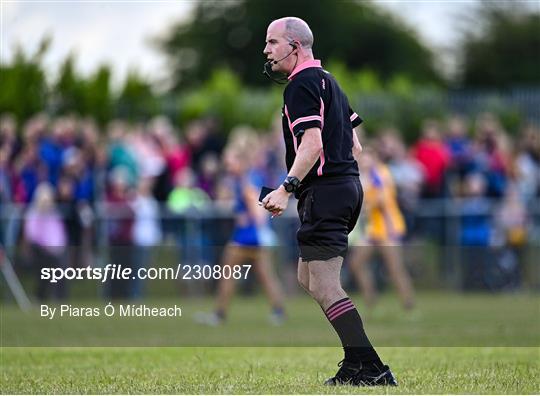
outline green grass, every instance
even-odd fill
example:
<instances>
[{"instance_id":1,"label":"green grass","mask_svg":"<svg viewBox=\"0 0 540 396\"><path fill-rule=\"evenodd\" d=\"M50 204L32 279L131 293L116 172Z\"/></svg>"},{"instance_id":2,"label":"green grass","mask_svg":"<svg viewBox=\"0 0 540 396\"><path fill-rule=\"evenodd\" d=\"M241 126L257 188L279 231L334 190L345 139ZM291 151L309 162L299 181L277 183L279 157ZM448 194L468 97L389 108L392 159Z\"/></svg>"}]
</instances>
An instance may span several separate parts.
<instances>
[{"instance_id":1,"label":"green grass","mask_svg":"<svg viewBox=\"0 0 540 396\"><path fill-rule=\"evenodd\" d=\"M335 335L316 304L307 298L299 297L288 300L287 309L290 319L283 327L273 327L267 323L268 306L261 297L234 300L228 324L218 328L207 328L193 323L192 316L196 311L211 309L211 299L152 300L151 305L166 306L176 303L184 308L182 318L63 318L51 320L40 318L38 309L24 315L12 305L0 305L0 388L2 393L106 393L184 393L199 394L232 393L242 394L401 393L540 394L540 306L537 294L496 295L478 294L421 293L418 298L418 308L411 314L401 312L394 295L385 295L375 311L367 314L357 295L353 297L363 314L366 330L382 357L392 368L400 383L398 388L360 389L345 387L327 389L319 384L335 373L342 354ZM94 301L71 301L73 306L105 305Z\"/></svg>"},{"instance_id":2,"label":"green grass","mask_svg":"<svg viewBox=\"0 0 540 396\"><path fill-rule=\"evenodd\" d=\"M40 393L51 394L80 393L115 394L140 393L213 394L217 393L260 394L386 393L431 394L443 393L490 394L536 394L540 392L539 379L539 352L537 348L475 348L471 347L423 348L380 348L380 354L392 367L400 383L398 388L359 389L350 387L328 388L320 385L323 380L335 372L335 363L339 358L340 350L336 348L233 348L3 348L1 354L2 374L2 393Z\"/></svg>"},{"instance_id":3,"label":"green grass","mask_svg":"<svg viewBox=\"0 0 540 396\"><path fill-rule=\"evenodd\" d=\"M135 346L336 346L336 336L322 314L319 306L306 296L287 299L288 322L277 330L268 323L269 304L261 297L239 298L232 303L228 324L218 329L202 327L192 320L197 311L212 310L213 302L209 299L180 299L152 300L148 305L163 306L178 305L182 307L182 317L176 318L102 317L58 317L52 320L40 317L39 308L27 314L22 313L14 306L0 305L0 345L25 347L42 346ZM540 301L537 294L474 294L432 293L418 295L418 308L411 313L402 312L395 296L386 294L373 313L366 312L358 295L351 296L359 308L369 335L377 346L415 347L420 346L470 346L475 347L520 346L527 347L540 345ZM99 306L102 310L106 302L88 301L71 301L72 306Z\"/></svg>"}]
</instances>

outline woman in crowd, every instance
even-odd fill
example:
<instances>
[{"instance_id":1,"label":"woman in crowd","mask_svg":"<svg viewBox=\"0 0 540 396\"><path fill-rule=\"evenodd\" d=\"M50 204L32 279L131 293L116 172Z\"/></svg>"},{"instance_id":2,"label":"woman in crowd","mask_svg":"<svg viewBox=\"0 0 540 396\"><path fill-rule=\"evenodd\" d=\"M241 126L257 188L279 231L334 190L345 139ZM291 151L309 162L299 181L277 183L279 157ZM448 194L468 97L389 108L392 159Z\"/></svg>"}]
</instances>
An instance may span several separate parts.
<instances>
[{"instance_id":1,"label":"woman in crowd","mask_svg":"<svg viewBox=\"0 0 540 396\"><path fill-rule=\"evenodd\" d=\"M55 205L55 195L52 186L48 183L42 182L36 188L31 205L24 218L24 233L25 239L29 246L31 260L37 274L37 283L36 296L39 301L44 301L47 299L49 290L49 281L41 279L41 268L56 268L65 266L66 232L62 219ZM60 298L65 297L63 294L64 288L63 279L56 284L56 297Z\"/></svg>"},{"instance_id":2,"label":"woman in crowd","mask_svg":"<svg viewBox=\"0 0 540 396\"><path fill-rule=\"evenodd\" d=\"M414 293L410 278L405 268L402 256L401 241L405 233L405 223L398 206L395 188L391 175L387 167L380 161L372 148L368 147L363 150L360 165L360 172L364 194L363 212L367 215L364 233L360 239L361 243L353 248L352 254L351 267L357 281L361 287L364 300L369 307L374 306L376 299L376 289L373 277L369 267L371 255L375 249L379 251L383 259L391 279L399 294L404 309L412 309L414 305Z\"/></svg>"}]
</instances>

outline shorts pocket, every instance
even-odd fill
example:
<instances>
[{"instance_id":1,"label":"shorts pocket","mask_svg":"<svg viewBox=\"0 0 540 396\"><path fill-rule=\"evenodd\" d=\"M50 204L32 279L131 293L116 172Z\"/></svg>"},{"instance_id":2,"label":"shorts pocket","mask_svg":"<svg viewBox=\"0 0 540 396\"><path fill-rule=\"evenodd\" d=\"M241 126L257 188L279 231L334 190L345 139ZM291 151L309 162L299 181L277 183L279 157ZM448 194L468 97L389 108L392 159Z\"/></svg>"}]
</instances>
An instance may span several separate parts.
<instances>
[{"instance_id":1,"label":"shorts pocket","mask_svg":"<svg viewBox=\"0 0 540 396\"><path fill-rule=\"evenodd\" d=\"M307 223L311 223L312 221L312 215L314 199L313 188L311 188L308 192L303 206L302 221L303 222Z\"/></svg>"}]
</instances>

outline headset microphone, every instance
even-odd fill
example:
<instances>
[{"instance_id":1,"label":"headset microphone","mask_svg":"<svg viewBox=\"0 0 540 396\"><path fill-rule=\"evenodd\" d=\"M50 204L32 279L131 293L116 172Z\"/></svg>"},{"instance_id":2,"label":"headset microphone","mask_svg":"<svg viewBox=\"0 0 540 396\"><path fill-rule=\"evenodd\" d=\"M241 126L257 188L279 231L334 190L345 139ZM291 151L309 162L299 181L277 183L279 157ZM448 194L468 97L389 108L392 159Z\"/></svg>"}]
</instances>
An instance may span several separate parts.
<instances>
[{"instance_id":1,"label":"headset microphone","mask_svg":"<svg viewBox=\"0 0 540 396\"><path fill-rule=\"evenodd\" d=\"M285 56L281 59L268 61L264 64L263 69L263 74L271 80L279 84L285 84L289 81L286 76L273 77L271 73L273 73L272 69L272 65L275 65L292 55L297 48L297 45L293 42L288 43L292 48L291 52L290 52Z\"/></svg>"},{"instance_id":2,"label":"headset microphone","mask_svg":"<svg viewBox=\"0 0 540 396\"><path fill-rule=\"evenodd\" d=\"M289 81L287 76L275 76L277 74L283 74L281 73L275 73L272 69L272 65L276 65L283 60L286 59L293 54L296 49L298 48L294 42L290 42L289 44L292 48L291 52L290 52L281 59L268 61L264 64L263 69L263 74L271 80L276 83L281 84L285 84ZM296 59L298 62L298 57ZM271 75L274 73L274 76ZM296 62L295 65L296 67Z\"/></svg>"}]
</instances>

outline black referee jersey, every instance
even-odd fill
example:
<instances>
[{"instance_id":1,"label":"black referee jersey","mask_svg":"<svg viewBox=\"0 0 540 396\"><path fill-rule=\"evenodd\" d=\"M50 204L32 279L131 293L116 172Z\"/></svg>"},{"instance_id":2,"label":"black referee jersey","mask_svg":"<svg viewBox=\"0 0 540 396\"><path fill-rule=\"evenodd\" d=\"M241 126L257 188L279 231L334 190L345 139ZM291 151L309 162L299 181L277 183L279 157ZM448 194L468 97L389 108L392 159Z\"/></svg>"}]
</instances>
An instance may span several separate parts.
<instances>
[{"instance_id":1,"label":"black referee jersey","mask_svg":"<svg viewBox=\"0 0 540 396\"><path fill-rule=\"evenodd\" d=\"M303 135L305 130L316 127L321 128L323 148L317 161L302 182L306 186L316 178L323 178L339 176L359 176L357 164L352 153L353 142L352 129L360 124L362 120L350 107L347 98L332 75L322 69L320 60L312 60L303 63L295 68L289 77L290 81L284 92L284 106L282 110L282 120L286 150L286 169L290 171Z\"/></svg>"}]
</instances>

